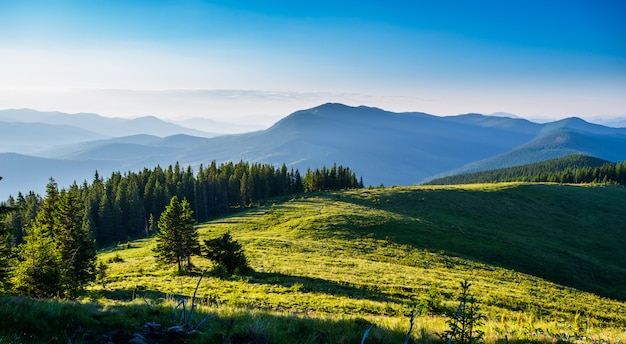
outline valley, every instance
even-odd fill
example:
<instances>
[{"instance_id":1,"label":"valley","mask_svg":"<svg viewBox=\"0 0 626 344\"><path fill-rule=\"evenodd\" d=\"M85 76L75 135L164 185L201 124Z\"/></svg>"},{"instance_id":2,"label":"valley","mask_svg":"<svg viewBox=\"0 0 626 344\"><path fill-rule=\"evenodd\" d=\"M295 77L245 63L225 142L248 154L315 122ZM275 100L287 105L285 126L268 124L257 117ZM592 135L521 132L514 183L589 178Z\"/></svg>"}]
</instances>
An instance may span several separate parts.
<instances>
[{"instance_id":1,"label":"valley","mask_svg":"<svg viewBox=\"0 0 626 344\"><path fill-rule=\"evenodd\" d=\"M611 128L572 118L541 124L522 119L474 114L441 117L417 112L398 113L365 106L353 107L332 102L309 109L301 110L288 115L265 130L236 134L202 133L154 118L140 118L132 120L109 119L95 115L30 112L27 118L10 111L0 111L0 130L6 130L0 137L0 173L6 181L0 187L0 199L31 191L42 193L49 178L53 176L62 186L91 180L96 170L103 176L117 171L134 171L179 163L197 170L200 164L246 161L282 165L303 171L335 163L350 167L362 176L366 185L378 186L415 185L443 176L523 165L575 154L582 154L613 162L626 161L626 128Z\"/></svg>"},{"instance_id":2,"label":"valley","mask_svg":"<svg viewBox=\"0 0 626 344\"><path fill-rule=\"evenodd\" d=\"M154 118L145 118L125 136L113 136L93 123L112 130L129 122L109 121L94 115L83 115L73 125L66 122L72 115L43 113L39 123L10 122L12 136L5 136L1 144L16 151L0 153L0 189L11 194L22 192L20 215L9 215L15 240L24 240L29 224L44 203L37 194L60 185L61 199L71 193L85 210L80 221L97 243L97 279L77 298L32 299L7 293L0 297L0 342L39 343L54 341L85 343L175 342L194 343L343 343L363 341L374 343L438 343L458 310L461 282L468 281L481 313L483 340L489 343L625 342L626 315L626 258L623 253L626 216L623 165L626 129L604 127L573 118L539 125L522 119L473 114L441 117L420 113L394 113L375 108L326 104L284 117L268 129L242 134L217 135L188 132ZM196 253L190 259L191 271L178 271L154 260L158 217L174 194L191 202L200 243L227 233L242 246L252 270L231 274ZM179 326L184 334L171 335L167 330ZM5 291L11 291L11 280L5 279ZM413 185L429 181L444 185ZM195 318L188 313L195 304Z\"/></svg>"},{"instance_id":3,"label":"valley","mask_svg":"<svg viewBox=\"0 0 626 344\"><path fill-rule=\"evenodd\" d=\"M436 298L439 306L416 318L413 342L435 342L445 327L445 312L456 309L460 281L468 280L486 318L484 327L486 341L545 342L563 341L624 342L625 302L626 262L622 253L625 210L620 205L626 190L618 186L506 183L465 185L375 188L287 195L234 214L199 225L198 230L202 240L228 232L241 243L254 271L239 276L221 277L209 273L200 283L196 294L200 300L194 325L208 314L217 316L202 326L201 333L185 339L189 342L219 342L236 334L249 340L264 339L272 343L358 341L370 324L376 324L366 342L400 343L408 330L410 313L426 300ZM76 308L75 315L58 320L64 332L57 335L75 342L104 335L121 326L129 335L149 321L175 326L177 295L189 298L195 293L201 272L213 266L205 259L193 257L194 274L177 276L170 267L157 265L153 255L154 239L148 238L116 245L100 252L97 258L110 266L103 281L90 287L82 303L53 306ZM21 325L10 322L3 326L4 339L14 327L29 329L28 319ZM69 323L85 322L89 330L81 333ZM23 300L18 307L33 307L33 315L41 305ZM3 305L17 305L12 297L2 297ZM88 325L93 317L100 319L97 324Z\"/></svg>"}]
</instances>

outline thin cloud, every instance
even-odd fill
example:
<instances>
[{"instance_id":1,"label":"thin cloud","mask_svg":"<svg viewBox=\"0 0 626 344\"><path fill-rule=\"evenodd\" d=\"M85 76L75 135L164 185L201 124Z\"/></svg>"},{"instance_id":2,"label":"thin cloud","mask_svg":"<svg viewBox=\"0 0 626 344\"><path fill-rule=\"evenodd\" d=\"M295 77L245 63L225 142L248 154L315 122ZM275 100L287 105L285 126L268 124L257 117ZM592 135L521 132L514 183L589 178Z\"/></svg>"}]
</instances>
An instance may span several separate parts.
<instances>
[{"instance_id":1,"label":"thin cloud","mask_svg":"<svg viewBox=\"0 0 626 344\"><path fill-rule=\"evenodd\" d=\"M31 108L39 110L52 110L72 113L91 112L111 117L137 117L153 115L167 119L179 120L197 117L210 119L223 122L269 126L292 112L330 102L337 102L355 106L360 105L373 106L395 111L420 111L418 103L430 101L413 97L392 95L388 96L356 93L259 90L197 89L142 90L132 89L70 89L66 90L8 90L0 91L0 108Z\"/></svg>"}]
</instances>

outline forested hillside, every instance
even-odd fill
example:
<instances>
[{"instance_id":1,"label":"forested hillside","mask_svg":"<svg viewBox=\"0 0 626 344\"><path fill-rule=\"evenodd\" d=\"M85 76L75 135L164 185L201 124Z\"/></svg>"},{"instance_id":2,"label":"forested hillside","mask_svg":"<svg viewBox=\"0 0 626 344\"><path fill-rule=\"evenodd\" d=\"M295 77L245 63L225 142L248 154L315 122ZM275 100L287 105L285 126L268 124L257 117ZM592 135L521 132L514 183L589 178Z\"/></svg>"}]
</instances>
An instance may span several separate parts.
<instances>
[{"instance_id":1,"label":"forested hillside","mask_svg":"<svg viewBox=\"0 0 626 344\"><path fill-rule=\"evenodd\" d=\"M81 202L84 214L83 224L89 227L99 247L146 235L155 230L159 217L173 196L188 200L198 222L202 222L214 217L228 213L230 209L245 207L272 197L307 191L315 191L362 187L362 183L348 167L334 165L330 168L307 170L305 176L301 177L300 172L294 169L288 170L284 164L278 169L269 164L248 163L246 162L217 164L214 160L208 167L201 165L195 175L191 167L183 168L177 163L164 169L158 166L152 170L145 168L139 172L114 173L106 180L96 172L92 183L74 184L68 188L76 193ZM15 207L20 210L7 215L6 225L14 234L16 243L21 243L26 229L30 227L48 197L59 192L57 183L52 179L48 185L45 198L33 192L26 194L19 193L16 198L10 197L6 203L11 207Z\"/></svg>"},{"instance_id":2,"label":"forested hillside","mask_svg":"<svg viewBox=\"0 0 626 344\"><path fill-rule=\"evenodd\" d=\"M40 300L0 295L0 343L18 338L24 342L126 343L137 334L160 335L153 342L175 342L165 337L168 328L181 325L182 302L187 301L187 311L195 299L196 310L190 324L200 328L179 343L360 343L364 332L375 323L365 343L395 344L409 338L409 343L441 343L440 337L459 308L459 282L468 281L480 307L481 323L476 328L485 333L485 343L626 343L626 294L623 287L626 280L626 258L623 254L626 210L622 205L626 188L609 185L567 185L524 183L496 183L455 186L424 186L362 189L307 193L274 198L270 202L217 218L195 227L202 243L227 235L241 245L251 269L240 275L226 274L205 256L193 256L191 272L182 274L173 265L160 265L155 254L159 238L146 238L106 248L99 253L98 261L108 266L96 284L91 284L80 302ZM146 326L162 325L159 329L146 333ZM211 318L200 326L205 317Z\"/></svg>"},{"instance_id":3,"label":"forested hillside","mask_svg":"<svg viewBox=\"0 0 626 344\"><path fill-rule=\"evenodd\" d=\"M601 159L584 155L577 154L542 162L513 167L449 176L432 180L423 184L432 185L442 185L499 182L546 182L569 183L610 183L626 185L626 163L614 163Z\"/></svg>"}]
</instances>

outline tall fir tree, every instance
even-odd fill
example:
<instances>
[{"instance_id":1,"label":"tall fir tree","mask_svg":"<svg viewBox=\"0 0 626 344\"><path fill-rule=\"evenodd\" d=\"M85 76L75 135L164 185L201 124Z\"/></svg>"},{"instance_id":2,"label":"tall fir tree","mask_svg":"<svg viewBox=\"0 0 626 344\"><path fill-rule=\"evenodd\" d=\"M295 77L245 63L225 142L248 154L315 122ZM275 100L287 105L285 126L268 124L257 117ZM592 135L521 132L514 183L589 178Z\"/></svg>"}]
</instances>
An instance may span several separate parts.
<instances>
[{"instance_id":1,"label":"tall fir tree","mask_svg":"<svg viewBox=\"0 0 626 344\"><path fill-rule=\"evenodd\" d=\"M194 226L195 222L191 210L189 203L185 200L181 203L176 195L170 199L170 203L160 217L158 224L159 231L156 236L157 245L154 251L156 255L157 261L167 264L176 263L179 272L183 272L183 268L188 269L190 265L190 257L194 254L199 254L199 244L197 232Z\"/></svg>"},{"instance_id":2,"label":"tall fir tree","mask_svg":"<svg viewBox=\"0 0 626 344\"><path fill-rule=\"evenodd\" d=\"M16 210L15 204L11 204L0 203L0 286L4 284L8 272L9 252L9 247L8 243L10 236L10 231L7 227L5 221L6 217ZM2 178L0 175L0 181Z\"/></svg>"},{"instance_id":3,"label":"tall fir tree","mask_svg":"<svg viewBox=\"0 0 626 344\"><path fill-rule=\"evenodd\" d=\"M39 298L53 297L59 295L61 291L61 278L62 262L60 253L56 248L56 244L53 238L49 234L48 230L37 221L27 232L24 243L18 246L17 251L18 261L12 272L11 284L16 292L23 295L27 295Z\"/></svg>"},{"instance_id":4,"label":"tall fir tree","mask_svg":"<svg viewBox=\"0 0 626 344\"><path fill-rule=\"evenodd\" d=\"M90 219L89 212L83 207L79 198L79 189L75 184L67 191L62 193L54 215L55 231L54 236L57 242L57 247L63 260L62 273L62 290L66 297L75 298L85 285L95 280L96 257L95 242L91 237L92 227L93 221Z\"/></svg>"},{"instance_id":5,"label":"tall fir tree","mask_svg":"<svg viewBox=\"0 0 626 344\"><path fill-rule=\"evenodd\" d=\"M40 298L58 296L61 290L61 257L53 236L54 219L53 215L59 196L56 182L51 178L46 188L46 196L32 226L26 230L23 244L19 245L16 251L18 259L12 272L11 284L17 293Z\"/></svg>"},{"instance_id":6,"label":"tall fir tree","mask_svg":"<svg viewBox=\"0 0 626 344\"><path fill-rule=\"evenodd\" d=\"M196 222L194 218L190 203L184 198L181 204L182 211L180 222L181 224L183 244L183 249L186 261L186 268L192 267L190 259L192 255L201 255L201 247L199 241L199 236L196 228L195 227Z\"/></svg>"},{"instance_id":7,"label":"tall fir tree","mask_svg":"<svg viewBox=\"0 0 626 344\"><path fill-rule=\"evenodd\" d=\"M95 263L96 257L95 242L91 237L91 220L81 201L78 187L75 183L68 191L63 190L59 193L56 188L56 184L51 182L48 187L48 194L32 227L28 229L24 243L17 248L18 261L14 270L12 280L14 288L18 293L38 297L59 296L73 298L77 296L87 283L93 281L95 274Z\"/></svg>"}]
</instances>

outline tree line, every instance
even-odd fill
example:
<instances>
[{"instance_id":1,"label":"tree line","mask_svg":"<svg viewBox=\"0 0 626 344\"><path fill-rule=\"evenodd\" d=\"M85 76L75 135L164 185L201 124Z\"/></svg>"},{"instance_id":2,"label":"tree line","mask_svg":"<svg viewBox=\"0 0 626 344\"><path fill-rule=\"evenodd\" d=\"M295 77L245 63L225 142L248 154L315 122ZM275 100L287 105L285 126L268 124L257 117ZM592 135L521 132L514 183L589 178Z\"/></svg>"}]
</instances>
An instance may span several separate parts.
<instances>
[{"instance_id":1,"label":"tree line","mask_svg":"<svg viewBox=\"0 0 626 344\"><path fill-rule=\"evenodd\" d=\"M45 198L31 191L25 196L21 194L0 205L0 279L6 290L37 297L76 297L85 285L94 281L100 269L96 264L96 242L101 246L146 235L153 231L157 237L156 258L162 263L177 263L179 271L190 266L190 256L202 254L195 223L224 214L234 207L245 207L275 196L311 191L362 187L362 183L349 168L335 165L331 168L309 170L302 179L297 169L288 171L284 163L279 169L267 164L241 162L217 164L213 161L208 167L200 166L196 175L189 166L183 170L178 163L165 169L158 166L151 170L146 168L139 172L113 173L109 179L103 179L96 171L93 182L79 185L75 182L68 188L60 189L52 177L46 188ZM219 241L205 243L207 258L219 261L227 256L227 262L245 259L244 255L237 256L236 244L223 238ZM235 247L231 252L223 253L224 247Z\"/></svg>"},{"instance_id":2,"label":"tree line","mask_svg":"<svg viewBox=\"0 0 626 344\"><path fill-rule=\"evenodd\" d=\"M424 184L439 185L479 183L504 182L543 182L566 183L601 183L626 185L626 161L622 163L613 163L597 158L577 154L542 162L518 166L471 173L462 174L435 179Z\"/></svg>"},{"instance_id":3,"label":"tree line","mask_svg":"<svg viewBox=\"0 0 626 344\"><path fill-rule=\"evenodd\" d=\"M51 178L44 197L32 192L9 197L5 205L18 209L6 216L5 226L12 234L13 245L23 243L26 230L32 226L38 214L42 210L46 200L59 192L74 191L84 213L85 221L89 222L90 235L95 239L99 247L106 246L146 235L157 230L157 221L174 195L180 200L187 200L197 223L223 215L236 208L246 207L272 197L304 192L363 187L363 182L347 167L334 165L330 168L325 167L313 170L308 169L303 178L298 170L288 169L284 164L277 168L269 164L251 163L241 161L218 164L214 161L207 166L200 165L196 174L190 166L183 168L177 163L164 168L158 166L152 169L145 168L138 172L114 172L107 180L96 172L92 182L75 183L67 190L59 190L55 181Z\"/></svg>"}]
</instances>

